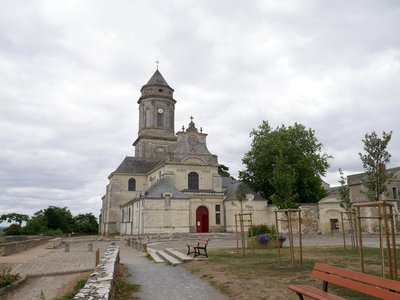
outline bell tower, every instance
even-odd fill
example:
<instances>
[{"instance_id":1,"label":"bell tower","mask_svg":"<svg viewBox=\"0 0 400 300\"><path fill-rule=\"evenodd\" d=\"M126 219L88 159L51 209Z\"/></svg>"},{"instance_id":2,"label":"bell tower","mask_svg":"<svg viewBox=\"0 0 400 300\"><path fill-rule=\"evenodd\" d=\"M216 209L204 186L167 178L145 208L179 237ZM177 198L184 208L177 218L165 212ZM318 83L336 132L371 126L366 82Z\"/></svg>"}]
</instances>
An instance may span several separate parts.
<instances>
[{"instance_id":1,"label":"bell tower","mask_svg":"<svg viewBox=\"0 0 400 300\"><path fill-rule=\"evenodd\" d=\"M177 140L174 129L174 117L176 100L172 99L174 90L170 87L157 68L155 72L148 82L141 88L141 96L138 101L139 107L139 128L138 137L133 144L136 156L152 158L154 157L161 158L166 154L168 144Z\"/></svg>"}]
</instances>

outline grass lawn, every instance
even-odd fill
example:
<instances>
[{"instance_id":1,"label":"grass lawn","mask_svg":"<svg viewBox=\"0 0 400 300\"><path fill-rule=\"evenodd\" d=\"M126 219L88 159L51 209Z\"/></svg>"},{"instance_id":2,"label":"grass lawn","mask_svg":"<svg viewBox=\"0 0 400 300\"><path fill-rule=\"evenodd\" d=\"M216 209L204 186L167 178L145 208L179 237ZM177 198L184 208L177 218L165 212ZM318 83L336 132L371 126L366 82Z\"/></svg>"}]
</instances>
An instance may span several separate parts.
<instances>
[{"instance_id":1,"label":"grass lawn","mask_svg":"<svg viewBox=\"0 0 400 300\"><path fill-rule=\"evenodd\" d=\"M289 249L285 248L281 249L282 265L278 263L277 253L275 249L256 250L253 256L249 250L246 256L236 253L236 249L209 250L209 259L195 261L181 265L197 276L209 282L232 299L298 299L297 295L286 288L291 284L308 284L321 288L322 281L312 279L311 274L315 262L322 262L335 266L360 271L359 254L357 250L345 250L341 247L308 247L303 249L303 265L299 266L298 255L298 249L296 249L296 266L291 268ZM380 266L379 249L364 249L366 273L380 276ZM375 299L331 285L329 291L349 299ZM400 257L399 250L396 257Z\"/></svg>"}]
</instances>

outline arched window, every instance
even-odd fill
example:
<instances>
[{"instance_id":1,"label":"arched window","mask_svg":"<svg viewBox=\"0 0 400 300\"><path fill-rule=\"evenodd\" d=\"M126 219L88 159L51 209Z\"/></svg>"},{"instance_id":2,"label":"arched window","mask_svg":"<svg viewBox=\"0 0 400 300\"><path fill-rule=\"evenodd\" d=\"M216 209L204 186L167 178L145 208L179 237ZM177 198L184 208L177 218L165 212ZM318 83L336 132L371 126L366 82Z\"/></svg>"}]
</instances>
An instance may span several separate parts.
<instances>
[{"instance_id":1,"label":"arched window","mask_svg":"<svg viewBox=\"0 0 400 300\"><path fill-rule=\"evenodd\" d=\"M157 115L157 126L159 127L163 127L163 113L162 109L159 109Z\"/></svg>"},{"instance_id":2,"label":"arched window","mask_svg":"<svg viewBox=\"0 0 400 300\"><path fill-rule=\"evenodd\" d=\"M128 191L136 191L136 180L134 178L130 178L128 182Z\"/></svg>"},{"instance_id":3,"label":"arched window","mask_svg":"<svg viewBox=\"0 0 400 300\"><path fill-rule=\"evenodd\" d=\"M198 190L199 188L199 176L196 172L192 172L188 174L188 189L191 190Z\"/></svg>"}]
</instances>

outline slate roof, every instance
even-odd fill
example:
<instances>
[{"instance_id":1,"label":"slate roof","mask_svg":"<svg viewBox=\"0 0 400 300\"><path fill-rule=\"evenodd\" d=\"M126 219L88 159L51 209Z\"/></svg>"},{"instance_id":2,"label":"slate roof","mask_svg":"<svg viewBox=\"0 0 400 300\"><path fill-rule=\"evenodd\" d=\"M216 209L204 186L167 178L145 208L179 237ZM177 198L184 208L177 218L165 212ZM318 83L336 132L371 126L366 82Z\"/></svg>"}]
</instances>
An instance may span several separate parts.
<instances>
[{"instance_id":1,"label":"slate roof","mask_svg":"<svg viewBox=\"0 0 400 300\"><path fill-rule=\"evenodd\" d=\"M236 191L241 181L233 179L229 177L223 177L222 180L222 184L223 186L226 190L226 200L237 200L236 197ZM261 195L255 192L246 184L245 185L245 189L246 193L253 194L254 196L254 200L262 200L266 201Z\"/></svg>"},{"instance_id":2,"label":"slate roof","mask_svg":"<svg viewBox=\"0 0 400 300\"><path fill-rule=\"evenodd\" d=\"M128 173L145 174L155 168L155 166L161 161L158 159L145 158L137 157L131 157L127 156L121 163L114 172L111 173L110 176L116 173Z\"/></svg>"},{"instance_id":3,"label":"slate roof","mask_svg":"<svg viewBox=\"0 0 400 300\"><path fill-rule=\"evenodd\" d=\"M349 186L351 186L361 184L363 179L366 175L366 173L358 173L360 174L349 175L347 178L347 182ZM400 167L394 167L396 168L392 168L385 170L388 172L392 173L392 174L397 172L400 171Z\"/></svg>"},{"instance_id":4,"label":"slate roof","mask_svg":"<svg viewBox=\"0 0 400 300\"><path fill-rule=\"evenodd\" d=\"M146 86L149 85L157 85L169 87L168 83L166 81L159 71L158 68L147 83Z\"/></svg>"},{"instance_id":5,"label":"slate roof","mask_svg":"<svg viewBox=\"0 0 400 300\"><path fill-rule=\"evenodd\" d=\"M339 195L339 188L341 187L337 186L335 187L333 187L329 188L328 192L328 196L334 196Z\"/></svg>"},{"instance_id":6,"label":"slate roof","mask_svg":"<svg viewBox=\"0 0 400 300\"><path fill-rule=\"evenodd\" d=\"M164 193L171 193L173 199L188 199L188 197L174 186L167 180L167 179L163 178L157 182L150 187L145 193L145 198L162 198Z\"/></svg>"}]
</instances>

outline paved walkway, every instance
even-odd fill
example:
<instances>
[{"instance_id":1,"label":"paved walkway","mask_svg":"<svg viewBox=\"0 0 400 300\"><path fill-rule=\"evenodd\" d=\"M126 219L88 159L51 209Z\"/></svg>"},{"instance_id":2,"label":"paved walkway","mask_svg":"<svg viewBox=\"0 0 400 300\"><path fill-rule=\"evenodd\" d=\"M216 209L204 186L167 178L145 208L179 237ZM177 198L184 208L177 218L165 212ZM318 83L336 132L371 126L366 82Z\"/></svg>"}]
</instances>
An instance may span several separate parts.
<instances>
[{"instance_id":1,"label":"paved walkway","mask_svg":"<svg viewBox=\"0 0 400 300\"><path fill-rule=\"evenodd\" d=\"M12 272L18 273L22 276L26 275L37 276L54 275L75 273L93 270L95 266L95 251L88 251L88 243L93 243L93 250L99 248L102 254L111 242L92 241L94 242L90 242L70 243L70 252L65 252L64 246L54 249L46 249L46 244L41 245L23 252L10 256L0 257L0 263L13 264Z\"/></svg>"},{"instance_id":2,"label":"paved walkway","mask_svg":"<svg viewBox=\"0 0 400 300\"><path fill-rule=\"evenodd\" d=\"M131 248L121 246L121 263L127 267L132 276L129 280L133 283L141 285L141 290L133 295L143 300L177 300L196 299L200 300L204 299L223 300L228 299L208 283L197 278L189 271L179 266L175 267L164 265L166 264L155 263L146 258L145 254Z\"/></svg>"}]
</instances>

